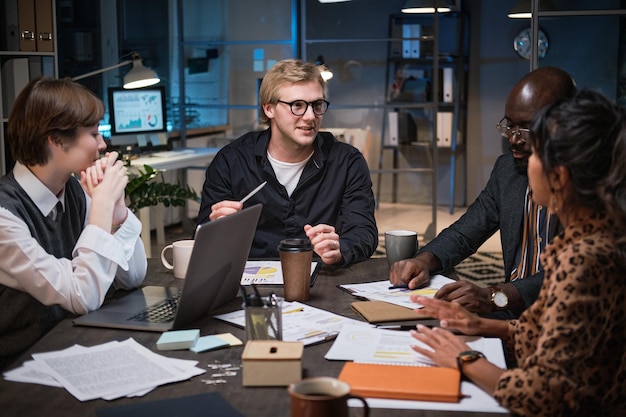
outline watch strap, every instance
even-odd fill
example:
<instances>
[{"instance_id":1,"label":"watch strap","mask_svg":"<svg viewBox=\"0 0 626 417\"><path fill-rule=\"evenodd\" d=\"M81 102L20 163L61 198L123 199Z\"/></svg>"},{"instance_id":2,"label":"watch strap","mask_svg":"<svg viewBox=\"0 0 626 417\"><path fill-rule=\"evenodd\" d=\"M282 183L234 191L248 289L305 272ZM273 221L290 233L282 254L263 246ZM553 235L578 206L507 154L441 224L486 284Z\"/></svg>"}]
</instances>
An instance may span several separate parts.
<instances>
[{"instance_id":1,"label":"watch strap","mask_svg":"<svg viewBox=\"0 0 626 417\"><path fill-rule=\"evenodd\" d=\"M485 355L479 351L472 350L468 351L461 352L456 359L459 372L463 375L463 366L465 363L469 363L474 361L480 358L486 359Z\"/></svg>"}]
</instances>

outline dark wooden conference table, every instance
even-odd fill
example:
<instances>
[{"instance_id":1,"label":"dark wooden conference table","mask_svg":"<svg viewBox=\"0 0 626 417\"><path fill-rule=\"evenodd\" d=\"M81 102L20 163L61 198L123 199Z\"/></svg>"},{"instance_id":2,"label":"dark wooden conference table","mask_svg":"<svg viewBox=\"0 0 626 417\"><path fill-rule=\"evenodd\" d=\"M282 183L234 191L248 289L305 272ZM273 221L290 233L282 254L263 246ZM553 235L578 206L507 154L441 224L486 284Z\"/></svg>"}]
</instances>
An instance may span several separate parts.
<instances>
[{"instance_id":1,"label":"dark wooden conference table","mask_svg":"<svg viewBox=\"0 0 626 417\"><path fill-rule=\"evenodd\" d=\"M81 417L96 416L96 409L118 405L179 397L208 392L217 391L240 412L247 417L290 417L290 399L285 387L242 387L242 370L225 384L209 385L203 383L201 379L210 379L211 370L206 366L214 362L240 364L243 345L199 354L188 351L163 351L157 352L169 357L198 360L198 368L207 369L206 373L181 382L160 386L143 397L117 399L113 401L99 400L80 402L64 389L35 384L30 384L7 381L2 378L0 382L0 415L8 417L48 416ZM350 307L354 297L337 288L337 284L344 284L382 280L388 278L388 266L385 258L376 258L341 269L323 267L314 286L307 304L355 319L361 319ZM155 345L160 333L72 326L72 317L68 317L58 325L15 362L11 368L31 359L31 354L65 349L75 344L91 346L115 340L125 340L131 337L141 344L155 351ZM303 377L326 376L338 377L343 365L343 361L329 361L323 358L333 342L305 347L302 360ZM478 417L485 413L417 410L371 409L371 417L418 416L434 417L445 416L457 416ZM145 285L183 286L183 281L174 278L171 272L163 267L159 259L150 257ZM244 341L244 330L207 315L194 323L193 328L199 328L201 335L229 332ZM238 297L215 313L234 311L241 308L242 299ZM350 416L360 416L362 409L356 408L350 410ZM280 297L282 288L275 291ZM207 416L213 415L207 409Z\"/></svg>"}]
</instances>

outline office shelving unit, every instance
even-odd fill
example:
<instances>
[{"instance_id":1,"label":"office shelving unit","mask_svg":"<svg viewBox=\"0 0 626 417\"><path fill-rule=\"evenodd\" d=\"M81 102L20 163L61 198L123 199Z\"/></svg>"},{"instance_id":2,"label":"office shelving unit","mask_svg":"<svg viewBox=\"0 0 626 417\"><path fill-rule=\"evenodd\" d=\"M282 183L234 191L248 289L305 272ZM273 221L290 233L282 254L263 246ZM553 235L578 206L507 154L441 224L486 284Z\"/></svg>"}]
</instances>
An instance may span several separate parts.
<instances>
[{"instance_id":1,"label":"office shelving unit","mask_svg":"<svg viewBox=\"0 0 626 417\"><path fill-rule=\"evenodd\" d=\"M444 14L436 12L431 14L393 14L389 20L389 49L387 61L386 103L389 111L384 115L378 169L379 193L382 174L393 174L392 191L392 201L397 200L398 174L420 174L430 176L432 189L432 223L425 233L425 238L432 238L436 235L437 176L440 153L450 158L449 211L453 214L455 201L457 161L461 160L465 171L464 144L466 125L466 99L468 19L465 13L459 11ZM420 166L399 167L399 154L413 154L415 149L420 151ZM384 168L384 151L392 151L392 168Z\"/></svg>"},{"instance_id":2,"label":"office shelving unit","mask_svg":"<svg viewBox=\"0 0 626 417\"><path fill-rule=\"evenodd\" d=\"M0 116L2 120L2 127L0 131L0 174L3 175L12 169L14 163L12 159L6 138L6 133L8 118L12 103L21 89L29 80L41 75L47 75L54 78L58 78L55 0L35 0L30 2L31 7L26 7L27 14L20 8L18 0L0 0L0 9L3 20L0 26L2 33L0 39L0 97ZM40 20L35 27L35 13ZM21 14L18 20L18 10Z\"/></svg>"}]
</instances>

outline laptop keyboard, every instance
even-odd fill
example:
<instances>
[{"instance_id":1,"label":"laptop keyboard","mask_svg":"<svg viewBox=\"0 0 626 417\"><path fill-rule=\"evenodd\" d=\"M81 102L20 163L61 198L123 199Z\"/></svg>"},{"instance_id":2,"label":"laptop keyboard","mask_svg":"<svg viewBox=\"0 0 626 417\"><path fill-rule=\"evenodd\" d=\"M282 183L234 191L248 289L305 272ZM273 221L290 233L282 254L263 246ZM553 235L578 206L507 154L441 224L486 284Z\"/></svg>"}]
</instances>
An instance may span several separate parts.
<instances>
[{"instance_id":1,"label":"laptop keyboard","mask_svg":"<svg viewBox=\"0 0 626 417\"><path fill-rule=\"evenodd\" d=\"M179 292L158 304L151 306L131 317L127 320L155 323L163 323L172 321L176 314L178 307L178 303L182 292Z\"/></svg>"}]
</instances>

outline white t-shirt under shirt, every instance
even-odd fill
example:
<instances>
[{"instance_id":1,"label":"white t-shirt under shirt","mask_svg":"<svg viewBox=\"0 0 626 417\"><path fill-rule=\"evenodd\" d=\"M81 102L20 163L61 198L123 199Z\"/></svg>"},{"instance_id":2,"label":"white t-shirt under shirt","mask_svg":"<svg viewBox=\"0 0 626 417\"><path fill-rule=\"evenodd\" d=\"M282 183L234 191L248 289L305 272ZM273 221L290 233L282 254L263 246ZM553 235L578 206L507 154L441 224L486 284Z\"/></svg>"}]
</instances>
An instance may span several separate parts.
<instances>
[{"instance_id":1,"label":"white t-shirt under shirt","mask_svg":"<svg viewBox=\"0 0 626 417\"><path fill-rule=\"evenodd\" d=\"M270 162L276 175L277 180L286 188L289 197L295 189L298 183L305 166L314 153L312 153L304 160L299 162L293 163L280 161L274 158L267 152L268 159Z\"/></svg>"}]
</instances>

